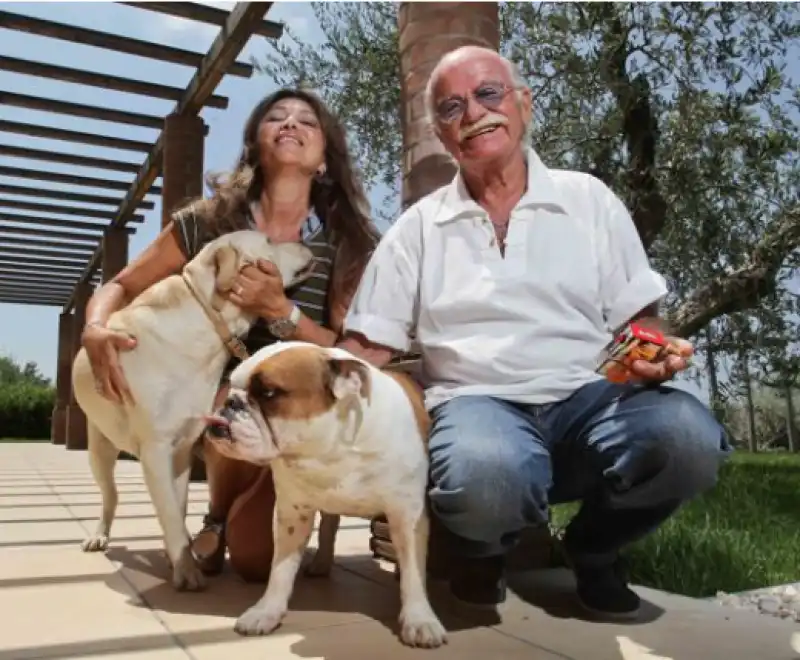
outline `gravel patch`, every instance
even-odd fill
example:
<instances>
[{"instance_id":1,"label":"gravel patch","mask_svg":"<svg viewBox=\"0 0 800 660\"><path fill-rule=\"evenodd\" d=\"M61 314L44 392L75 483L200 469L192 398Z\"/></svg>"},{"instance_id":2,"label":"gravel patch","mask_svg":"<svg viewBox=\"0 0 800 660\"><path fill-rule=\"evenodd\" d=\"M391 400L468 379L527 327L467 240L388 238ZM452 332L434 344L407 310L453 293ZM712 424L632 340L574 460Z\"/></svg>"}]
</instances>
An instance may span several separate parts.
<instances>
[{"instance_id":1,"label":"gravel patch","mask_svg":"<svg viewBox=\"0 0 800 660\"><path fill-rule=\"evenodd\" d=\"M764 615L800 622L800 582L796 583L755 590L737 594L730 594L723 592L718 592L714 601L720 605L757 612Z\"/></svg>"}]
</instances>

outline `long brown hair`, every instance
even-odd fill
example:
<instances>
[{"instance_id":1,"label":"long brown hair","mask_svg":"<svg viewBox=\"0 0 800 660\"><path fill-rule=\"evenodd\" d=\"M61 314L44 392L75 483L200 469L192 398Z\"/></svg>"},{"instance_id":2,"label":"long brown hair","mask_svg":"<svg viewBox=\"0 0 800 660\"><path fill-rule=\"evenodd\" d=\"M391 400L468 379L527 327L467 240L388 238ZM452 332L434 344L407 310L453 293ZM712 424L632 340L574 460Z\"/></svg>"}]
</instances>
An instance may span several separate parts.
<instances>
[{"instance_id":1,"label":"long brown hair","mask_svg":"<svg viewBox=\"0 0 800 660\"><path fill-rule=\"evenodd\" d=\"M282 89L264 98L253 110L244 127L242 153L233 171L226 175L208 175L207 182L212 196L192 204L192 210L214 236L246 227L250 203L260 198L264 183L264 175L261 170L257 137L259 125L274 104L284 99L295 98L303 101L311 107L319 120L324 135L326 174L312 182L310 201L336 249L331 280L331 301L345 302L342 298L353 291L380 237L369 215L369 205L361 182L354 172L343 127L336 117L331 114L319 98L309 91L296 89Z\"/></svg>"}]
</instances>

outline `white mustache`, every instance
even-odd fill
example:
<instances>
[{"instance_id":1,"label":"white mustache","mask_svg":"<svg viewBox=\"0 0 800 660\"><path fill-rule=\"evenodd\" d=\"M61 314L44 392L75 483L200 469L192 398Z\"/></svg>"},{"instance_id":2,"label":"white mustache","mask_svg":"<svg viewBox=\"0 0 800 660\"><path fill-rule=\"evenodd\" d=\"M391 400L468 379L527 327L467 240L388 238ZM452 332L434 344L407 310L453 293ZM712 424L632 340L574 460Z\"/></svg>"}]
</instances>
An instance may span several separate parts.
<instances>
[{"instance_id":1,"label":"white mustache","mask_svg":"<svg viewBox=\"0 0 800 660\"><path fill-rule=\"evenodd\" d=\"M507 119L502 115L495 113L489 113L474 124L460 131L460 140L462 141L489 127L502 126L506 126L508 123Z\"/></svg>"}]
</instances>

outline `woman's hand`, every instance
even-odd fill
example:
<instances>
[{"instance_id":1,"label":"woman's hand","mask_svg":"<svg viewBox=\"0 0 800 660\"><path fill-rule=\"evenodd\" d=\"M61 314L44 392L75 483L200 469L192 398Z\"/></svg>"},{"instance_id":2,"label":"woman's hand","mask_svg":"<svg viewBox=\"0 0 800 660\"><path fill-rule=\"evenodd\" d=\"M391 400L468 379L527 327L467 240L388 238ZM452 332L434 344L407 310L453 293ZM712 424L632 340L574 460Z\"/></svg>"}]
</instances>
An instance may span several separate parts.
<instances>
[{"instance_id":1,"label":"woman's hand","mask_svg":"<svg viewBox=\"0 0 800 660\"><path fill-rule=\"evenodd\" d=\"M246 311L253 313L269 321L289 317L294 305L286 298L284 291L284 284L280 273L274 263L264 260L259 260L255 266L246 266L239 273L232 286L231 291L228 296L229 300Z\"/></svg>"},{"instance_id":2,"label":"woman's hand","mask_svg":"<svg viewBox=\"0 0 800 660\"><path fill-rule=\"evenodd\" d=\"M644 360L636 360L630 366L631 373L640 381L649 382L662 382L672 379L675 374L688 368L692 356L694 352L692 344L682 339L672 337L668 339L671 345L671 351L658 360L651 362Z\"/></svg>"},{"instance_id":3,"label":"woman's hand","mask_svg":"<svg viewBox=\"0 0 800 660\"><path fill-rule=\"evenodd\" d=\"M126 334L109 329L98 324L90 324L85 327L82 334L82 344L86 350L95 380L95 386L97 390L103 397L120 404L127 402L133 404L134 400L119 361L119 350L132 350L136 345L136 340Z\"/></svg>"}]
</instances>

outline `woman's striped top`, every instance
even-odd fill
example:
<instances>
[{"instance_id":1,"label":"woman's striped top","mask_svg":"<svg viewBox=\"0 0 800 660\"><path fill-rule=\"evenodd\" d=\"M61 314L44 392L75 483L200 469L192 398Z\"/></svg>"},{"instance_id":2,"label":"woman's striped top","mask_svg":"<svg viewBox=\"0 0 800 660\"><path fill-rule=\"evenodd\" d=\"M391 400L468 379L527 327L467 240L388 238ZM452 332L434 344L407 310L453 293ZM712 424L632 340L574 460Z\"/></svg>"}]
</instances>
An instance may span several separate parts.
<instances>
[{"instance_id":1,"label":"woman's striped top","mask_svg":"<svg viewBox=\"0 0 800 660\"><path fill-rule=\"evenodd\" d=\"M317 262L317 266L310 278L287 291L287 295L301 310L309 318L323 327L329 328L329 287L335 249L331 242L329 233L317 215L312 213L304 225L302 232L302 242L310 248ZM188 209L173 216L178 243L187 260L193 259L205 245L217 237ZM248 352L252 353L278 340L269 331L265 320L259 318L247 336L242 338ZM251 229L257 229L252 214L248 213L247 219ZM236 365L238 361L233 358L226 368L225 373L229 373Z\"/></svg>"}]
</instances>

